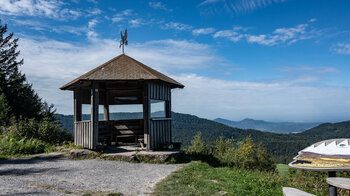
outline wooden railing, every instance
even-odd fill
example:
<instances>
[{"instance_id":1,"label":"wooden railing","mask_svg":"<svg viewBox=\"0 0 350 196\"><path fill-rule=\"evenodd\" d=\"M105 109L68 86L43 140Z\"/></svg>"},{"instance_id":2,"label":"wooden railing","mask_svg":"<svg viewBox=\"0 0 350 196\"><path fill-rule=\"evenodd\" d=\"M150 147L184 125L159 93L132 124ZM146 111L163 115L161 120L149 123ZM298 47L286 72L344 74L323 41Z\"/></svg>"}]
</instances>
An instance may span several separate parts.
<instances>
[{"instance_id":1,"label":"wooden railing","mask_svg":"<svg viewBox=\"0 0 350 196\"><path fill-rule=\"evenodd\" d=\"M74 141L75 145L81 145L82 147L92 149L93 147L93 130L91 121L87 120L89 121L81 121L75 122Z\"/></svg>"}]
</instances>

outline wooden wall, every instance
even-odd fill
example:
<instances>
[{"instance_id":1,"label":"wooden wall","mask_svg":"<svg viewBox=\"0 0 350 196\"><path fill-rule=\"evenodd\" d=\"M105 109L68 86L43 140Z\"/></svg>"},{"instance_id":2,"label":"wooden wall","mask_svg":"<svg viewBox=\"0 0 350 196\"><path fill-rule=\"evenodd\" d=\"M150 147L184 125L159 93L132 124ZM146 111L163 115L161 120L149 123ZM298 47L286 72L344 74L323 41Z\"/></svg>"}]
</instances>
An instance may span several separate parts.
<instances>
[{"instance_id":1,"label":"wooden wall","mask_svg":"<svg viewBox=\"0 0 350 196\"><path fill-rule=\"evenodd\" d=\"M167 84L163 82L157 81L147 82L147 100L148 110L148 114L145 115L148 121L147 126L148 130L145 130L146 134L145 133L145 138L147 138L147 150L155 150L160 148L166 145L169 145L172 141L172 133L171 110L171 87ZM150 109L151 111L150 99L160 100L164 100L166 105L165 111L166 113L166 118L151 118Z\"/></svg>"}]
</instances>

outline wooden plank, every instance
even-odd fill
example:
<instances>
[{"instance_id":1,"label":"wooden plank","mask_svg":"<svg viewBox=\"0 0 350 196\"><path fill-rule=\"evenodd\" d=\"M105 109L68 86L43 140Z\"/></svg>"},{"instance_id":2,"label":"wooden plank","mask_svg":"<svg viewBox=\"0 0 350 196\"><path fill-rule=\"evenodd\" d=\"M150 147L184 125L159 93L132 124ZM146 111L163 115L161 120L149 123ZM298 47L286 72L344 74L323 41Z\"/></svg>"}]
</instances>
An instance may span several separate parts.
<instances>
[{"instance_id":1,"label":"wooden plank","mask_svg":"<svg viewBox=\"0 0 350 196\"><path fill-rule=\"evenodd\" d=\"M346 189L350 190L350 178L336 177L330 177L326 179L326 181L328 184L339 188Z\"/></svg>"}]
</instances>

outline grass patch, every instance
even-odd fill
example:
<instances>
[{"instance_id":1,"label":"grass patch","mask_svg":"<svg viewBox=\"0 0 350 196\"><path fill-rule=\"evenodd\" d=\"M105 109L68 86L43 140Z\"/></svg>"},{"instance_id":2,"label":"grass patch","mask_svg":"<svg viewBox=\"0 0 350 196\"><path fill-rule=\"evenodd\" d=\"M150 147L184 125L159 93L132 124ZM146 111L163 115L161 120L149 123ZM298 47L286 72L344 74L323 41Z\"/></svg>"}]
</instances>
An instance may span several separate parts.
<instances>
[{"instance_id":1,"label":"grass patch","mask_svg":"<svg viewBox=\"0 0 350 196\"><path fill-rule=\"evenodd\" d=\"M154 195L219 195L224 192L228 192L228 195L264 195L268 196L277 195L282 195L282 186L286 183L284 178L280 177L274 173L268 172L262 172L245 170L226 167L218 167L216 168L212 167L206 163L198 162L191 162L183 168L175 172L165 179L156 185Z\"/></svg>"},{"instance_id":2,"label":"grass patch","mask_svg":"<svg viewBox=\"0 0 350 196\"><path fill-rule=\"evenodd\" d=\"M289 169L288 165L284 164L278 164L277 163L276 168L278 172L278 175L282 177L287 177L288 175Z\"/></svg>"},{"instance_id":3,"label":"grass patch","mask_svg":"<svg viewBox=\"0 0 350 196\"><path fill-rule=\"evenodd\" d=\"M328 176L326 172L318 172L300 171L292 170L290 175L284 171L289 168L282 164L278 166L278 170L283 174L278 174L275 172L257 171L226 167L213 167L206 163L195 161L186 165L181 169L173 173L156 185L153 195L222 195L223 193L227 193L227 195L238 195L267 196L282 195L282 187L293 187L318 196L325 196L329 195L328 186L325 180ZM350 191L346 190L338 189L338 194L344 196L350 196ZM339 172L337 176L350 176L350 173L344 172ZM279 176L281 175L286 175L287 177Z\"/></svg>"}]
</instances>

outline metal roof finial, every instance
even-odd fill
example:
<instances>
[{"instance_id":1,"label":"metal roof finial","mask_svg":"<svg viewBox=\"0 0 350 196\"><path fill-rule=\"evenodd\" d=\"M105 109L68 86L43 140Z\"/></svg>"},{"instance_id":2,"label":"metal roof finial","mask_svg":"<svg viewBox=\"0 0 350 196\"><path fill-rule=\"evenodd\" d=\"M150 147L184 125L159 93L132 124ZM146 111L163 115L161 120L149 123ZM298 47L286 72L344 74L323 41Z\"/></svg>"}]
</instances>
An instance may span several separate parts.
<instances>
[{"instance_id":1,"label":"metal roof finial","mask_svg":"<svg viewBox=\"0 0 350 196\"><path fill-rule=\"evenodd\" d=\"M128 45L127 34L127 30L126 28L123 36L122 30L120 33L121 35L120 45L119 48L123 47L122 48L122 52L124 55L124 46L127 45Z\"/></svg>"}]
</instances>

